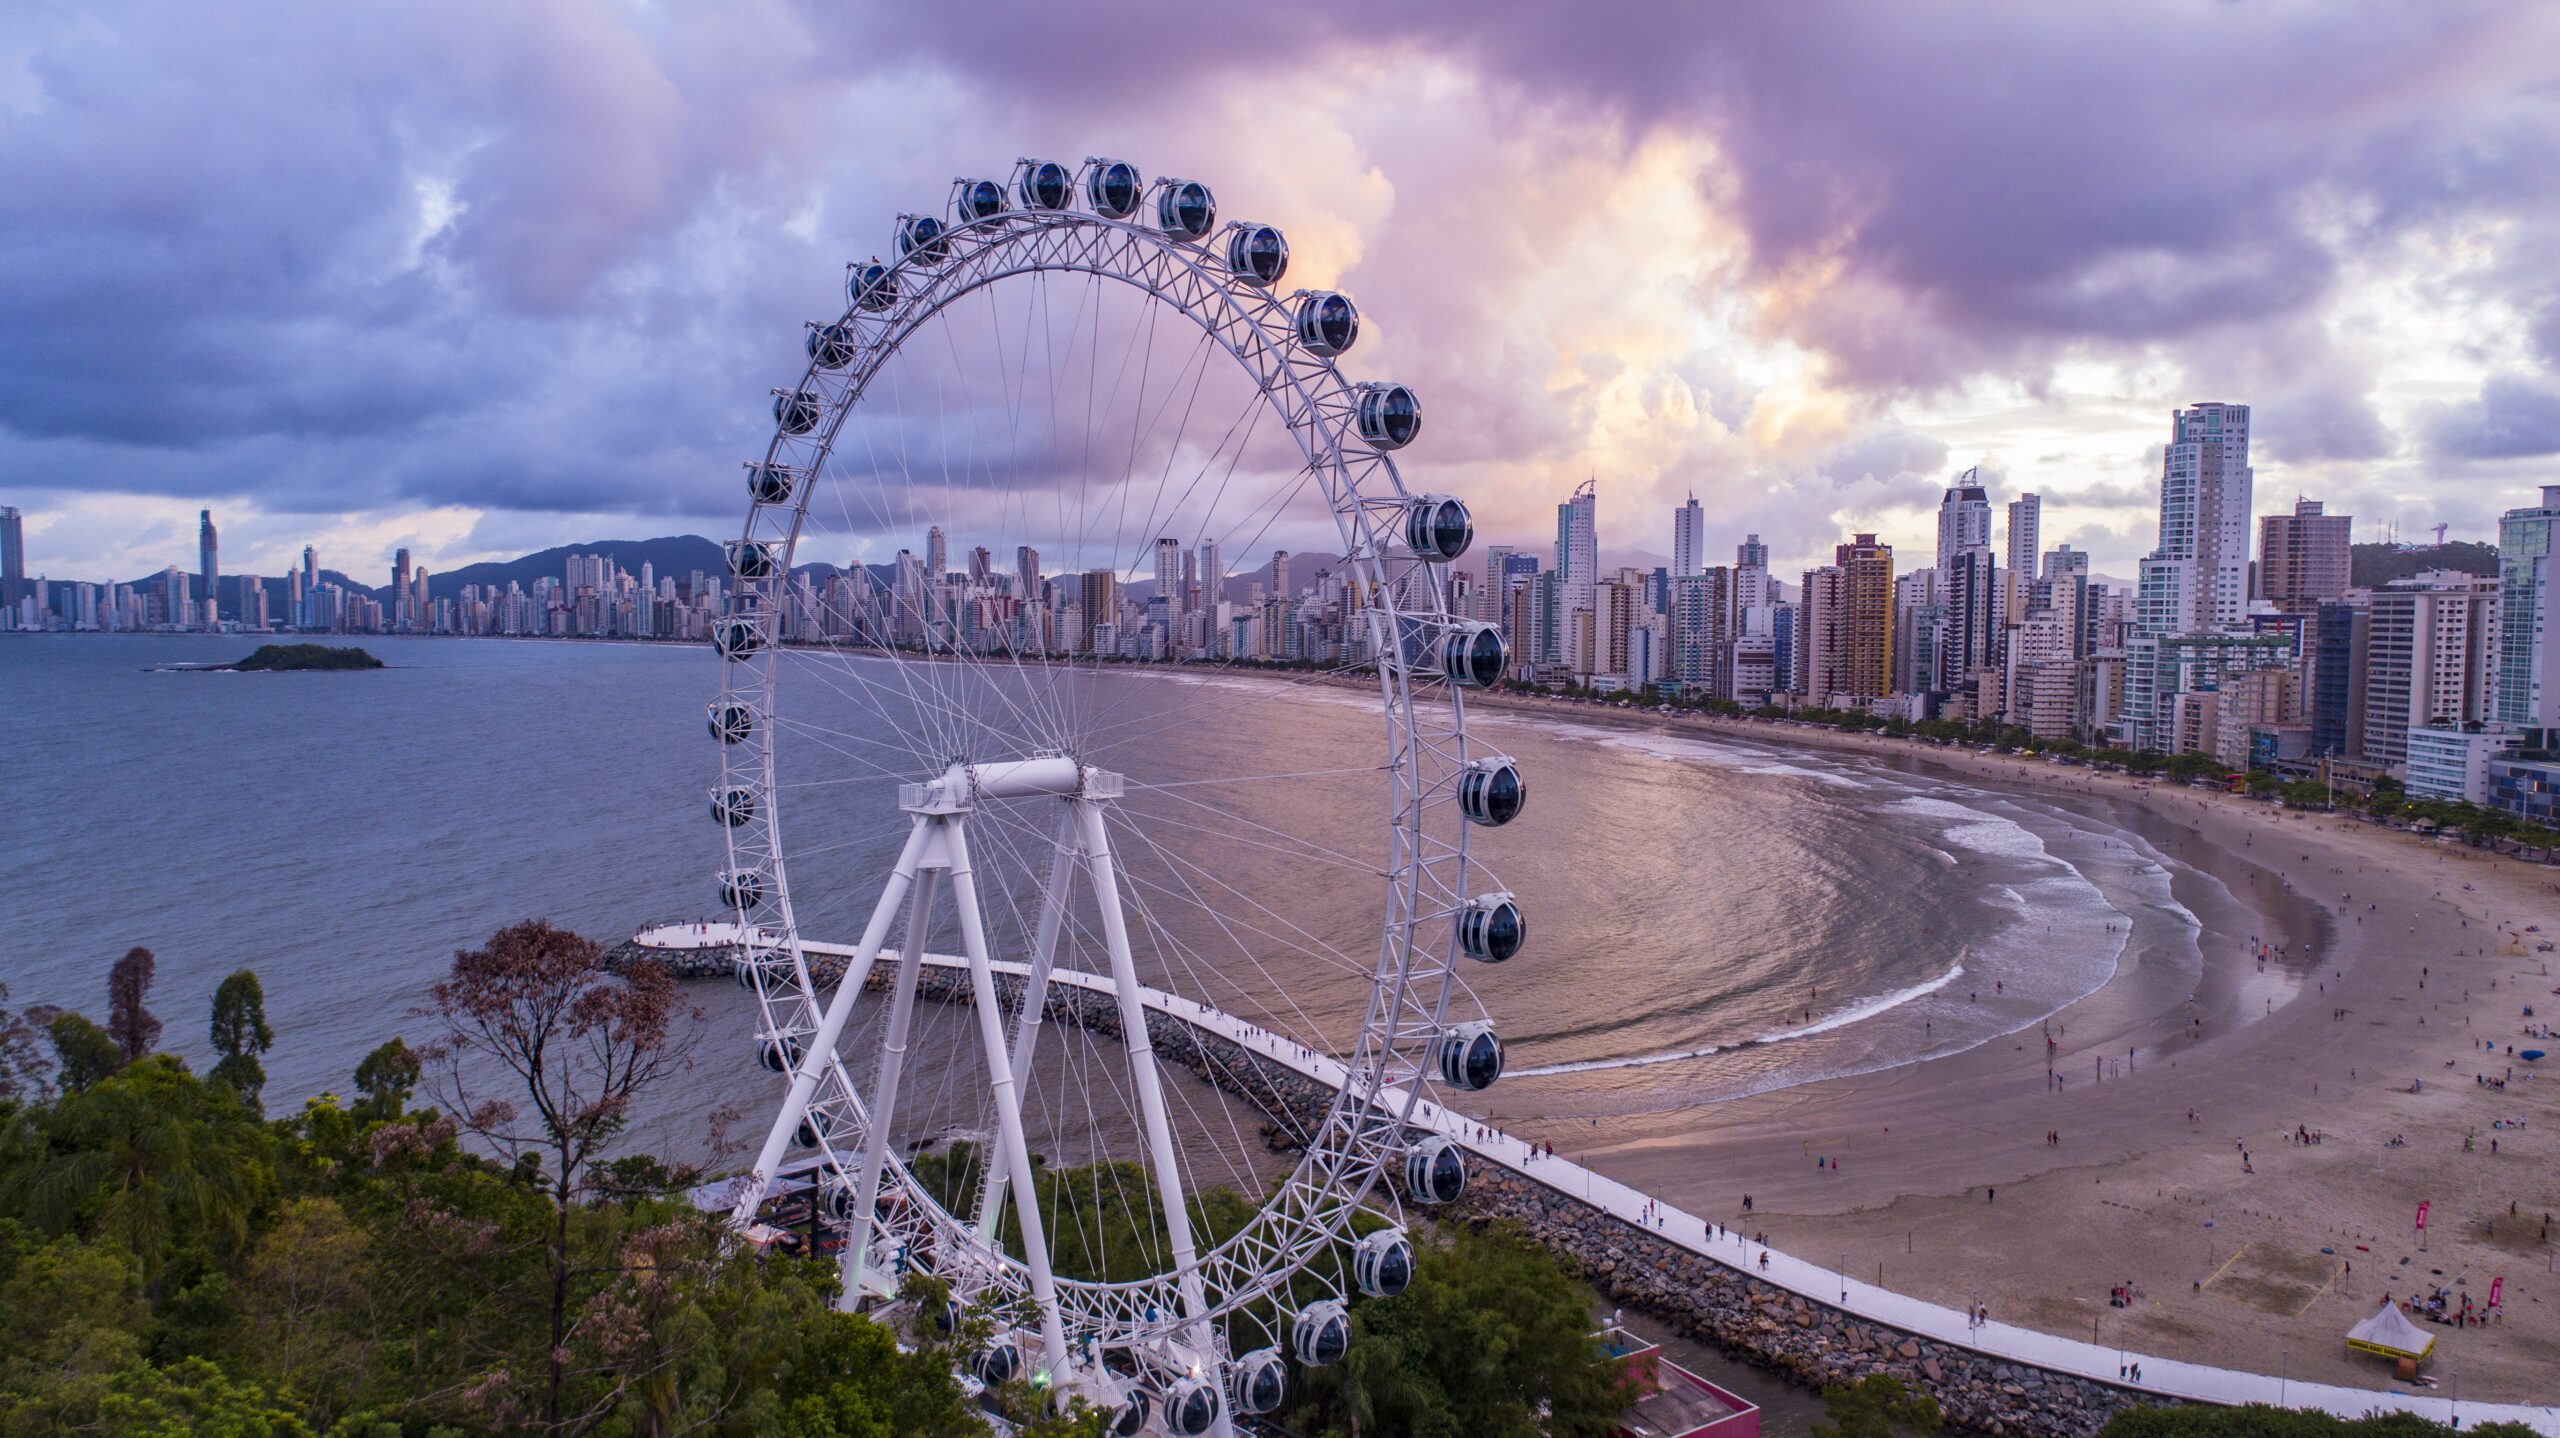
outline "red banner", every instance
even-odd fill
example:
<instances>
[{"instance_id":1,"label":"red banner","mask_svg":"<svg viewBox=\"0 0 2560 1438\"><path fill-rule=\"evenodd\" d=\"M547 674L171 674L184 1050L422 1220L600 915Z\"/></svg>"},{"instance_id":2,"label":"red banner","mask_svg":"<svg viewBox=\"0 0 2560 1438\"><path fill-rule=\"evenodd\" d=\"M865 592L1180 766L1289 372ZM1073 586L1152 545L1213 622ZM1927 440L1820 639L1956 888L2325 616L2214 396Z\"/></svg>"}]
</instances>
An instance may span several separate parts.
<instances>
[{"instance_id":1,"label":"red banner","mask_svg":"<svg viewBox=\"0 0 2560 1438\"><path fill-rule=\"evenodd\" d=\"M2489 1306L2496 1307L2501 1304L2503 1287L2503 1276L2501 1275L2493 1279L2487 1302Z\"/></svg>"},{"instance_id":2,"label":"red banner","mask_svg":"<svg viewBox=\"0 0 2560 1438\"><path fill-rule=\"evenodd\" d=\"M2416 1229L2422 1233L2425 1228L2430 1205L2429 1201L2422 1201L2416 1212Z\"/></svg>"}]
</instances>

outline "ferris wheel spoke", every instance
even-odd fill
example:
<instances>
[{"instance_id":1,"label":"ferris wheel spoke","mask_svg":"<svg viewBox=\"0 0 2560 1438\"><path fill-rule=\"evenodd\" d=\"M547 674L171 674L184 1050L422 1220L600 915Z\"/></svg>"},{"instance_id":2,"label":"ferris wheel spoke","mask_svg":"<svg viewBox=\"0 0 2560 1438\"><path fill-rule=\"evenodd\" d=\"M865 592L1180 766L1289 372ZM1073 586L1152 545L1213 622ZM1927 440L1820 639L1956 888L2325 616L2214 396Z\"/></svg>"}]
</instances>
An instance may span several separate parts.
<instances>
[{"instance_id":1,"label":"ferris wheel spoke","mask_svg":"<svg viewBox=\"0 0 2560 1438\"><path fill-rule=\"evenodd\" d=\"M1457 789L1471 754L1436 648L1459 632L1439 587L1465 527L1424 530L1389 456L1416 422L1408 392L1350 385L1333 362L1355 333L1356 311L1330 293L1271 294L1286 249L1250 225L1210 239L1207 192L1172 180L1146 195L1151 224L1026 161L1011 210L987 219L983 186L961 186L948 231L905 220L898 262L854 270L843 319L813 334L801 387L783 396L746 532L722 639L728 694L753 712L723 736L721 816L760 1042L790 1051L798 1113L768 1141L812 1140L826 1213L853 1221L845 1302L890 1286L873 1264L914 1263L1005 1316L997 1354L1034 1351L1050 1376L1111 1404L1144 1385L1170 1432L1219 1423L1236 1346L1299 1323L1286 1290L1367 1205L1401 1214L1381 1176L1407 1141L1376 1095L1432 1080L1422 1056L1469 998L1447 952L1474 875ZM1252 1118L1272 1054L1346 1062L1349 1084L1297 1154L1275 1165ZM871 928L904 926L894 964L875 942L822 1003L806 946L874 900ZM1354 673L1388 739L1381 762L1344 764L1320 687ZM892 803L948 840L896 901L882 872ZM1339 556L1310 588L1281 567L1261 609L1233 607L1263 546ZM1301 633L1323 668L1283 678L1248 656L1297 652ZM1240 1232L1227 1224L1223 1188L1248 1205ZM1117 662L1130 654L1181 660L1167 672ZM932 526L921 554L892 543Z\"/></svg>"}]
</instances>

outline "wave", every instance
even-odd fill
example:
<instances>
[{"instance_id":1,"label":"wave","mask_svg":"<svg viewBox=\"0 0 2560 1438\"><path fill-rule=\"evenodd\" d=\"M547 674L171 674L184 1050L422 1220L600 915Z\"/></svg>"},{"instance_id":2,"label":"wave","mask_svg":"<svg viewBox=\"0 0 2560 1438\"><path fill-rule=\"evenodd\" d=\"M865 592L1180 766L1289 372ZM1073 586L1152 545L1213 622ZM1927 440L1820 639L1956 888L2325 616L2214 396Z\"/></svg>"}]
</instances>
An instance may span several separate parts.
<instances>
[{"instance_id":1,"label":"wave","mask_svg":"<svg viewBox=\"0 0 2560 1438\"><path fill-rule=\"evenodd\" d=\"M1777 1031L1761 1036L1759 1043L1772 1043L1802 1038L1840 1028L1903 1005L1943 989L1965 973L1962 954L1946 973L1937 978L1879 997L1854 1003L1849 1007L1804 1026Z\"/></svg>"},{"instance_id":2,"label":"wave","mask_svg":"<svg viewBox=\"0 0 2560 1438\"><path fill-rule=\"evenodd\" d=\"M1748 1042L1756 1045L1801 1038L1843 1027L1880 1014L1943 989L1965 973L1962 954L1947 972L1937 978L1878 997L1859 1001L1806 1026L1773 1032ZM1513 1077L1531 1077L1649 1066L1710 1056L1723 1051L1724 1046L1712 1046L1619 1058L1588 1060L1507 1071Z\"/></svg>"},{"instance_id":3,"label":"wave","mask_svg":"<svg viewBox=\"0 0 2560 1438\"><path fill-rule=\"evenodd\" d=\"M1631 1057L1581 1061L1524 1069L1507 1070L1507 1075L1514 1078L1565 1074L1599 1070L1641 1067L1709 1056L1722 1051L1722 1046L1709 1045L1701 1048Z\"/></svg>"}]
</instances>

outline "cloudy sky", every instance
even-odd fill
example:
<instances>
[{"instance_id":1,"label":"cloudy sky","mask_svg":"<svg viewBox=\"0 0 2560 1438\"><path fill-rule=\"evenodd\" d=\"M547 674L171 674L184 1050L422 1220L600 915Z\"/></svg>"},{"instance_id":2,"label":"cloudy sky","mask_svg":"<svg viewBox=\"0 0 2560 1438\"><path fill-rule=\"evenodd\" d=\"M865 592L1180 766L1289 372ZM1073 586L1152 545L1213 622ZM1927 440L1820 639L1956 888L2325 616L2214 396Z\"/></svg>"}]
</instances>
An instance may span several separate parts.
<instances>
[{"instance_id":1,"label":"cloudy sky","mask_svg":"<svg viewBox=\"0 0 2560 1438\"><path fill-rule=\"evenodd\" d=\"M767 390L796 376L801 322L840 309L843 261L887 249L893 214L939 207L954 174L1002 174L1016 156L1113 154L1216 185L1222 213L1271 220L1292 237L1292 284L1337 284L1359 297L1368 324L1353 366L1415 385L1432 420L1407 469L1421 483L1470 496L1494 539L1551 540L1554 500L1596 474L1605 546L1667 551L1670 505L1694 490L1718 548L1756 530L1784 565L1811 560L1853 528L1922 550L1947 475L1980 464L1999 499L2040 491L2046 530L2123 574L2152 541L2157 463L2170 409L2203 398L2254 404L2259 510L2308 494L2357 517L2357 537L2490 536L2496 513L2560 474L2560 9L2522 3L1577 5L1284 3L1230 7L1129 0L1097 7L477 0L372 4L23 0L0 9L0 499L27 512L31 570L104 579L192 561L195 510L216 509L228 568L279 572L306 541L332 566L370 575L402 544L438 569L560 542L735 528L738 462L763 449Z\"/></svg>"}]
</instances>

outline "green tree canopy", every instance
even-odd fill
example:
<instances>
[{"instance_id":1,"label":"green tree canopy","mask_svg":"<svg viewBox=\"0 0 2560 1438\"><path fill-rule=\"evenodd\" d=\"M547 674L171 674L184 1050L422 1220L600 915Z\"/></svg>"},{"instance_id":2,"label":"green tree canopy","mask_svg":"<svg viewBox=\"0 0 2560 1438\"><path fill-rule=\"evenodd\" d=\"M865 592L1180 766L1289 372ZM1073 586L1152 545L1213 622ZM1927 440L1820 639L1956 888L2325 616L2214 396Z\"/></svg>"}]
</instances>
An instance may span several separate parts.
<instances>
[{"instance_id":1,"label":"green tree canopy","mask_svg":"<svg viewBox=\"0 0 2560 1438\"><path fill-rule=\"evenodd\" d=\"M1420 1244L1415 1279L1402 1295L1355 1304L1353 1345L1342 1363L1298 1373L1292 1384L1298 1403L1285 1425L1306 1434L1408 1434L1423 1438L1595 1438L1613 1431L1626 1402L1620 1365L1607 1359L1590 1332L1589 1294L1568 1277L1553 1253L1504 1226L1482 1234L1461 1226L1450 1231L1448 1245Z\"/></svg>"},{"instance_id":2,"label":"green tree canopy","mask_svg":"<svg viewBox=\"0 0 2560 1438\"><path fill-rule=\"evenodd\" d=\"M253 970L242 968L224 979L217 989L212 1002L210 1041L219 1059L210 1077L231 1087L255 1111L259 1096L266 1077L259 1057L273 1046L274 1035L264 1012L262 987Z\"/></svg>"},{"instance_id":3,"label":"green tree canopy","mask_svg":"<svg viewBox=\"0 0 2560 1438\"><path fill-rule=\"evenodd\" d=\"M78 1093L119 1071L124 1065L123 1054L109 1033L77 1012L65 1012L52 1019L48 1032L59 1062L59 1083L64 1093Z\"/></svg>"}]
</instances>

